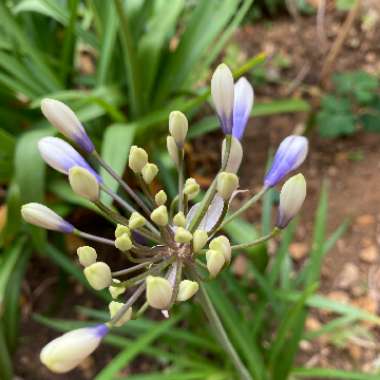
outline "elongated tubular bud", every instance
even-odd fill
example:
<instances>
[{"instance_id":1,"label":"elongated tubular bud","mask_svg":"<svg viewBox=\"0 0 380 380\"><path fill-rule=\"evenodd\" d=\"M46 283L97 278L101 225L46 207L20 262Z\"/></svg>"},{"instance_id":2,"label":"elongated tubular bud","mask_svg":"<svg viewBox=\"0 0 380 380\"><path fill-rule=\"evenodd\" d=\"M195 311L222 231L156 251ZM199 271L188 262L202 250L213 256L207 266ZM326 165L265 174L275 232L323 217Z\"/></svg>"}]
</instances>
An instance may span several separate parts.
<instances>
[{"instance_id":1,"label":"elongated tubular bud","mask_svg":"<svg viewBox=\"0 0 380 380\"><path fill-rule=\"evenodd\" d=\"M97 326L77 329L64 334L48 343L42 350L40 354L40 360L47 368L56 373L66 373L78 366L84 359L93 353L109 330L105 323Z\"/></svg>"},{"instance_id":2,"label":"elongated tubular bud","mask_svg":"<svg viewBox=\"0 0 380 380\"><path fill-rule=\"evenodd\" d=\"M243 157L243 149L241 144L239 140L238 141L235 137L231 137L231 145L229 154L228 159L225 170L226 172L235 173L239 170ZM224 156L226 153L226 141L224 138L222 145L222 162L224 162Z\"/></svg>"},{"instance_id":3,"label":"elongated tubular bud","mask_svg":"<svg viewBox=\"0 0 380 380\"><path fill-rule=\"evenodd\" d=\"M79 260L80 264L85 267L89 266L95 263L97 259L97 254L95 249L89 246L82 246L77 249L77 253Z\"/></svg>"},{"instance_id":4,"label":"elongated tubular bud","mask_svg":"<svg viewBox=\"0 0 380 380\"><path fill-rule=\"evenodd\" d=\"M199 285L197 282L188 280L184 280L180 282L177 297L177 301L182 302L184 302L188 300L196 294L199 289Z\"/></svg>"},{"instance_id":5,"label":"elongated tubular bud","mask_svg":"<svg viewBox=\"0 0 380 380\"><path fill-rule=\"evenodd\" d=\"M172 296L173 289L168 280L164 278L155 276L148 276L146 280L146 298L149 305L154 308L163 310L167 308L170 304Z\"/></svg>"},{"instance_id":6,"label":"elongated tubular bud","mask_svg":"<svg viewBox=\"0 0 380 380\"><path fill-rule=\"evenodd\" d=\"M188 121L186 117L182 112L178 111L174 111L170 113L169 118L169 130L171 135L174 139L178 147L182 148L184 144L186 137L188 129Z\"/></svg>"},{"instance_id":7,"label":"elongated tubular bud","mask_svg":"<svg viewBox=\"0 0 380 380\"><path fill-rule=\"evenodd\" d=\"M83 126L73 111L64 103L53 99L46 98L41 101L41 110L44 115L53 126L65 136L79 145L82 149L88 153L94 152L94 146L87 134Z\"/></svg>"},{"instance_id":8,"label":"elongated tubular bud","mask_svg":"<svg viewBox=\"0 0 380 380\"><path fill-rule=\"evenodd\" d=\"M100 261L88 266L84 270L84 274L90 285L96 290L101 290L110 286L112 282L112 276L111 271L109 267L106 263Z\"/></svg>"},{"instance_id":9,"label":"elongated tubular bud","mask_svg":"<svg viewBox=\"0 0 380 380\"><path fill-rule=\"evenodd\" d=\"M270 169L265 177L264 186L268 188L274 186L282 180L287 174L296 169L304 162L308 152L308 139L302 136L292 135L285 138L281 143L276 153Z\"/></svg>"},{"instance_id":10,"label":"elongated tubular bud","mask_svg":"<svg viewBox=\"0 0 380 380\"><path fill-rule=\"evenodd\" d=\"M129 155L129 166L135 174L136 173L141 173L144 167L148 162L148 156L147 152L143 149L134 145L134 146L131 147Z\"/></svg>"},{"instance_id":11,"label":"elongated tubular bud","mask_svg":"<svg viewBox=\"0 0 380 380\"><path fill-rule=\"evenodd\" d=\"M46 229L51 230L57 231L65 233L72 233L74 230L74 226L70 224L49 208L47 206L37 203L29 203L22 206L21 211L22 216L25 221L29 223Z\"/></svg>"},{"instance_id":12,"label":"elongated tubular bud","mask_svg":"<svg viewBox=\"0 0 380 380\"><path fill-rule=\"evenodd\" d=\"M206 253L206 258L207 268L209 272L211 277L216 277L222 269L225 263L225 258L224 254L220 251L212 250L208 250Z\"/></svg>"},{"instance_id":13,"label":"elongated tubular bud","mask_svg":"<svg viewBox=\"0 0 380 380\"><path fill-rule=\"evenodd\" d=\"M279 211L276 226L281 229L285 228L288 224L298 213L302 206L306 196L306 182L304 176L301 174L297 174L286 181L281 190L280 197Z\"/></svg>"},{"instance_id":14,"label":"elongated tubular bud","mask_svg":"<svg viewBox=\"0 0 380 380\"><path fill-rule=\"evenodd\" d=\"M232 118L234 103L234 82L233 77L231 71L226 64L220 64L216 69L212 76L211 83L211 93L214 105L221 124L222 129L225 134L232 134Z\"/></svg>"},{"instance_id":15,"label":"elongated tubular bud","mask_svg":"<svg viewBox=\"0 0 380 380\"><path fill-rule=\"evenodd\" d=\"M119 327L123 326L126 323L131 319L132 315L132 307L129 307L128 309L120 319L116 322L114 326ZM109 304L110 317L113 318L119 311L124 305L123 303L115 301L111 301Z\"/></svg>"},{"instance_id":16,"label":"elongated tubular bud","mask_svg":"<svg viewBox=\"0 0 380 380\"><path fill-rule=\"evenodd\" d=\"M217 191L220 196L226 201L230 199L233 193L237 188L239 184L239 180L235 173L230 173L226 172L222 172L218 174L217 179Z\"/></svg>"},{"instance_id":17,"label":"elongated tubular bud","mask_svg":"<svg viewBox=\"0 0 380 380\"><path fill-rule=\"evenodd\" d=\"M197 229L193 235L193 249L194 253L197 253L203 249L206 244L208 239L208 235L206 231Z\"/></svg>"},{"instance_id":18,"label":"elongated tubular bud","mask_svg":"<svg viewBox=\"0 0 380 380\"><path fill-rule=\"evenodd\" d=\"M82 167L78 166L73 166L69 171L69 179L70 185L72 189L76 194L81 196L93 202L97 201L99 198L99 184L96 177L90 172Z\"/></svg>"},{"instance_id":19,"label":"elongated tubular bud","mask_svg":"<svg viewBox=\"0 0 380 380\"><path fill-rule=\"evenodd\" d=\"M170 157L177 167L179 167L179 151L176 143L174 138L171 136L167 136L167 149Z\"/></svg>"}]
</instances>

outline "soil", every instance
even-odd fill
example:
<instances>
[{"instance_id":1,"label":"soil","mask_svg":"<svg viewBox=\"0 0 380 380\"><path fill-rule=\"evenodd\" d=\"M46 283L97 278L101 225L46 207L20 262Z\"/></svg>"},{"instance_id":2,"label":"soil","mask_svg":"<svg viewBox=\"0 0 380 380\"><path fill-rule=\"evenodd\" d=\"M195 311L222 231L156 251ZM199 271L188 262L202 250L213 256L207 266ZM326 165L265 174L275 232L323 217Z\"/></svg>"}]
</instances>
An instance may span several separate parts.
<instances>
[{"instance_id":1,"label":"soil","mask_svg":"<svg viewBox=\"0 0 380 380\"><path fill-rule=\"evenodd\" d=\"M315 131L310 134L310 155L300 170L308 180L308 196L301 214L301 221L291 253L295 261L302 265L309 251L314 217L322 182L326 179L329 184L329 218L327 228L330 234L348 217L351 223L348 230L326 257L321 284L321 291L329 297L358 305L372 312L379 313L380 285L380 135L360 132L350 137L333 140L321 139ZM275 80L256 88L256 100L261 101L279 99L293 95L301 96L317 107L322 90L319 75L327 51L320 48L316 31L315 16L299 18L296 22L288 15L277 19L243 27L234 38L241 47L242 59L264 50L270 53L278 53L290 59L291 65L285 68L269 63L270 74ZM59 288L60 274L46 259L35 258L36 265L31 265L26 277L24 293L24 316L21 330L22 342L15 358L16 373L19 378L29 380L48 380L57 378L42 367L37 359L40 347L56 335L55 331L41 326L30 318L31 312L46 313L51 300L45 298L45 294ZM261 186L268 149L275 149L284 137L307 122L308 114L292 114L251 120L243 142L245 155L241 173L241 187L254 190ZM371 338L354 335L340 346L330 336L311 344L303 342L300 357L302 365L372 371L379 365L380 346ZM361 23L357 20L334 66L335 71L363 69L373 73L380 73L380 31L378 27L368 31L362 31ZM215 133L196 140L191 148L193 152L193 166L205 183L218 164L220 133ZM62 379L91 379L100 367L111 358L114 352L107 347L103 347L76 372L58 377ZM328 48L335 39L346 14L335 11L328 2L325 24ZM74 287L74 304L96 306L96 301L74 282L64 285ZM73 300L61 299L60 317L77 318L77 313L72 308ZM307 329L312 330L321 324L326 316L314 312L307 322ZM366 325L365 329L372 337L379 333L374 326ZM257 209L247 214L248 220L254 222L259 215ZM306 73L299 84L295 79L304 69Z\"/></svg>"}]
</instances>

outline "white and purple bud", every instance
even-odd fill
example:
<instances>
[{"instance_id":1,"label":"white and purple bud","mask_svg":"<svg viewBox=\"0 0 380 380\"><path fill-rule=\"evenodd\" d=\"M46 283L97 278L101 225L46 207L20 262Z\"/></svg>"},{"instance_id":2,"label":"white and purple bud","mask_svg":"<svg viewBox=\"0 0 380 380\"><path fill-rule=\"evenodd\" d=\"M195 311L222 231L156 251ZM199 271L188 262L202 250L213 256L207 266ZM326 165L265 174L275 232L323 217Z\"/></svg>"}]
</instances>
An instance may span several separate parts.
<instances>
[{"instance_id":1,"label":"white and purple bud","mask_svg":"<svg viewBox=\"0 0 380 380\"><path fill-rule=\"evenodd\" d=\"M304 176L301 174L297 174L286 181L283 186L280 193L280 199L278 216L276 226L281 229L285 228L288 224L298 213L302 206L306 196L306 182Z\"/></svg>"},{"instance_id":2,"label":"white and purple bud","mask_svg":"<svg viewBox=\"0 0 380 380\"><path fill-rule=\"evenodd\" d=\"M93 170L82 156L69 144L63 140L59 138L53 137L43 137L38 143L38 148L41 155L44 161L50 166L56 170L64 174L68 175L70 169L76 166L82 167L94 175L98 182L101 183L101 177Z\"/></svg>"},{"instance_id":3,"label":"white and purple bud","mask_svg":"<svg viewBox=\"0 0 380 380\"><path fill-rule=\"evenodd\" d=\"M94 152L94 146L81 123L73 111L65 104L57 100L46 98L41 101L41 108L42 112L49 122L65 136L69 139L73 141L85 151L88 153Z\"/></svg>"},{"instance_id":4,"label":"white and purple bud","mask_svg":"<svg viewBox=\"0 0 380 380\"><path fill-rule=\"evenodd\" d=\"M219 119L221 124L222 129L225 134L232 134L233 109L234 107L234 83L233 76L231 71L226 64L220 64L216 69L212 76L211 83L211 93L214 105Z\"/></svg>"},{"instance_id":5,"label":"white and purple bud","mask_svg":"<svg viewBox=\"0 0 380 380\"><path fill-rule=\"evenodd\" d=\"M52 210L46 206L38 203L29 203L22 206L21 211L22 216L25 221L29 223L46 229L51 230L57 231L65 233L72 233L75 227L66 221Z\"/></svg>"},{"instance_id":6,"label":"white and purple bud","mask_svg":"<svg viewBox=\"0 0 380 380\"><path fill-rule=\"evenodd\" d=\"M308 139L302 136L292 135L285 138L281 143L276 153L270 169L265 177L264 184L266 188L272 187L279 183L287 174L296 169L304 162L308 152Z\"/></svg>"},{"instance_id":7,"label":"white and purple bud","mask_svg":"<svg viewBox=\"0 0 380 380\"><path fill-rule=\"evenodd\" d=\"M110 329L104 324L95 326L77 329L64 334L48 343L42 350L40 354L40 360L50 371L57 373L65 373L70 371L76 367L85 359L94 352Z\"/></svg>"},{"instance_id":8,"label":"white and purple bud","mask_svg":"<svg viewBox=\"0 0 380 380\"><path fill-rule=\"evenodd\" d=\"M252 87L245 77L242 77L235 83L234 90L233 122L232 135L239 140L241 140L243 136L253 105L254 101L254 92Z\"/></svg>"}]
</instances>

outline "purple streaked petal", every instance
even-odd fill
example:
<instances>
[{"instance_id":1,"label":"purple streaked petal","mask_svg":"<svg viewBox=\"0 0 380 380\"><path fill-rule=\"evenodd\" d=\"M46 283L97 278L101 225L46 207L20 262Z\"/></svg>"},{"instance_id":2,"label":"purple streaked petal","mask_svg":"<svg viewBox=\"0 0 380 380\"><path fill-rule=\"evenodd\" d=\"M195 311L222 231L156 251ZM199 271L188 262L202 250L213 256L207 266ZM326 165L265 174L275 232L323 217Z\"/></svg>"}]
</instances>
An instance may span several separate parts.
<instances>
[{"instance_id":1,"label":"purple streaked petal","mask_svg":"<svg viewBox=\"0 0 380 380\"><path fill-rule=\"evenodd\" d=\"M243 136L253 105L254 101L254 93L252 87L245 77L241 77L235 84L234 89L234 97L233 120L233 124L232 135L240 140Z\"/></svg>"},{"instance_id":2,"label":"purple streaked petal","mask_svg":"<svg viewBox=\"0 0 380 380\"><path fill-rule=\"evenodd\" d=\"M75 228L74 227L74 226L65 220L63 220L59 226L59 230L63 233L68 233L68 234L73 232Z\"/></svg>"},{"instance_id":3,"label":"purple streaked petal","mask_svg":"<svg viewBox=\"0 0 380 380\"><path fill-rule=\"evenodd\" d=\"M286 175L300 166L305 159L308 151L308 139L302 136L291 135L284 139L277 150L271 167L265 177L264 184L265 187L272 187L282 180Z\"/></svg>"},{"instance_id":4,"label":"purple streaked petal","mask_svg":"<svg viewBox=\"0 0 380 380\"><path fill-rule=\"evenodd\" d=\"M73 139L85 152L90 153L94 151L94 149L95 149L93 144L89 137L85 131L83 131L83 133L73 136Z\"/></svg>"}]
</instances>

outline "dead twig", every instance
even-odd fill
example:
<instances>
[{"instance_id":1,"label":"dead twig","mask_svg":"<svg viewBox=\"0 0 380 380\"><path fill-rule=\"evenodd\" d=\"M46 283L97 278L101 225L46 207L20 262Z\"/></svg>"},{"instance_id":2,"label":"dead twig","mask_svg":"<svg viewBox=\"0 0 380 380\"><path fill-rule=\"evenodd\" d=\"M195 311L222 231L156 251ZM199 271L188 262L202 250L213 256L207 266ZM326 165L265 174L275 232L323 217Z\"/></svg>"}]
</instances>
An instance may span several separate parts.
<instances>
[{"instance_id":1,"label":"dead twig","mask_svg":"<svg viewBox=\"0 0 380 380\"><path fill-rule=\"evenodd\" d=\"M325 54L327 47L327 39L325 31L324 22L325 18L326 6L326 0L320 0L318 6L318 8L316 20L316 24L317 36L321 51Z\"/></svg>"}]
</instances>

